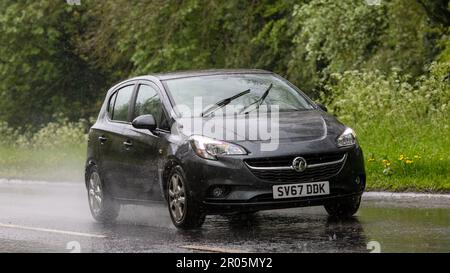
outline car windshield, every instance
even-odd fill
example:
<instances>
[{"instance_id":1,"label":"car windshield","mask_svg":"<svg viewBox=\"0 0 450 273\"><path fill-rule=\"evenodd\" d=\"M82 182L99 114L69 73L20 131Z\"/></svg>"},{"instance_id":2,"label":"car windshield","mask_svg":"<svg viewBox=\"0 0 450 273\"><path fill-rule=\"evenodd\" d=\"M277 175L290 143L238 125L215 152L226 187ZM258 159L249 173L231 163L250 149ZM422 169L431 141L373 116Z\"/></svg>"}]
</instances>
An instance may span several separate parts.
<instances>
[{"instance_id":1,"label":"car windshield","mask_svg":"<svg viewBox=\"0 0 450 273\"><path fill-rule=\"evenodd\" d=\"M283 80L271 74L227 74L223 75L214 75L182 78L167 80L164 82L168 91L177 110L182 117L200 116L212 114L222 108L234 107L232 113L248 113L257 109L264 109L268 110L276 106L279 111L295 111L313 109L313 107L303 95L288 84ZM228 110L223 113L230 113Z\"/></svg>"}]
</instances>

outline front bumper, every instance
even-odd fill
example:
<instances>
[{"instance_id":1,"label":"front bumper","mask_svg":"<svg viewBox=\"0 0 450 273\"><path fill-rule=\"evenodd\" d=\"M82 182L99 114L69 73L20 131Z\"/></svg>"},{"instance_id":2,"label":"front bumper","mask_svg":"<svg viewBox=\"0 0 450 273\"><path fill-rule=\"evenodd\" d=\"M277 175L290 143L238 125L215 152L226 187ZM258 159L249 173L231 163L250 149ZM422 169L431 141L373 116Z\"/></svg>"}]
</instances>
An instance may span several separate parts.
<instances>
[{"instance_id":1,"label":"front bumper","mask_svg":"<svg viewBox=\"0 0 450 273\"><path fill-rule=\"evenodd\" d=\"M203 201L206 211L212 214L228 213L241 212L250 212L263 210L282 209L298 207L320 206L330 202L330 203L334 202L338 199L347 198L357 198L361 196L363 192L358 192L347 194L331 194L326 196L310 197L306 198L304 197L300 198L273 200L272 201L261 199L250 200L246 202L239 202L241 201L233 202L207 201Z\"/></svg>"},{"instance_id":2,"label":"front bumper","mask_svg":"<svg viewBox=\"0 0 450 273\"><path fill-rule=\"evenodd\" d=\"M330 194L325 196L320 196L285 199L273 199L272 187L273 185L302 183L302 181L290 182L272 182L260 179L253 173L244 162L244 159L251 158L250 156L223 157L216 161L206 160L200 158L193 153L188 153L188 156L182 160L187 180L189 181L190 195L201 202L208 213L228 213L286 208L323 205L328 202L332 202L338 199L343 198L360 196L365 188L366 178L362 151L359 146L338 150L346 153L347 157L340 171L334 176L327 178L330 184ZM212 191L216 186L220 186L226 189L226 194L218 198L213 196ZM355 183L356 177L360 178L359 183Z\"/></svg>"}]
</instances>

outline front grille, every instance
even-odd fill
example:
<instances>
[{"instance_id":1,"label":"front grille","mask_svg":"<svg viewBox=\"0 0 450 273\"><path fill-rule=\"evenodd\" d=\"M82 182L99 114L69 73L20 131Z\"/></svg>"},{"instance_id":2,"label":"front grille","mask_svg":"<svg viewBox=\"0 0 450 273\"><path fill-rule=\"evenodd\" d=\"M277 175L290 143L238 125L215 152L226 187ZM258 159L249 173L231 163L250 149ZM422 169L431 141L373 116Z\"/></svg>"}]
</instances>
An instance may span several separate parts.
<instances>
[{"instance_id":1,"label":"front grille","mask_svg":"<svg viewBox=\"0 0 450 273\"><path fill-rule=\"evenodd\" d=\"M288 168L291 166L292 162L296 156L270 158L256 159L247 159L245 162L253 174L257 177L263 180L273 182L303 182L320 181L337 175L345 162L346 157L346 153L336 153L332 154L310 155L301 156L307 161L309 167L304 172L296 172L295 170ZM278 167L281 169L276 169Z\"/></svg>"}]
</instances>

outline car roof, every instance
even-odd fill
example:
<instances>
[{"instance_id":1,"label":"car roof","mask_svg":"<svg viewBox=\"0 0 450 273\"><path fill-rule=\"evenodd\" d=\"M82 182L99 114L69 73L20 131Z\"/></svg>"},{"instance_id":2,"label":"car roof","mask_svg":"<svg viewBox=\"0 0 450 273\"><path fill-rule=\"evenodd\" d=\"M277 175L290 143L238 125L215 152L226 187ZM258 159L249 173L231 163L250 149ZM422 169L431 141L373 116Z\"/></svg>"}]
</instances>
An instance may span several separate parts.
<instances>
[{"instance_id":1,"label":"car roof","mask_svg":"<svg viewBox=\"0 0 450 273\"><path fill-rule=\"evenodd\" d=\"M273 73L265 70L257 69L212 69L208 70L191 70L165 73L151 74L147 76L153 76L157 78L162 81L167 80L181 78L191 77L206 76L213 75L236 74L271 74Z\"/></svg>"}]
</instances>

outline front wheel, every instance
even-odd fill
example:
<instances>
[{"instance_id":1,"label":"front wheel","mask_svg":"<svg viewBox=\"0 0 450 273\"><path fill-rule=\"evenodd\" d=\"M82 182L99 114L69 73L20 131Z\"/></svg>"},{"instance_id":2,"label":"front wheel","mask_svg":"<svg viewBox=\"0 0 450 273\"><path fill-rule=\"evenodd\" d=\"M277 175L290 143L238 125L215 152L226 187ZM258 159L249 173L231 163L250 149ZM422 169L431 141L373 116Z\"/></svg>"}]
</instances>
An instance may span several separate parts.
<instances>
[{"instance_id":1,"label":"front wheel","mask_svg":"<svg viewBox=\"0 0 450 273\"><path fill-rule=\"evenodd\" d=\"M86 177L87 177L87 185L89 205L91 213L94 219L100 222L113 222L118 216L120 209L120 205L112 198L108 192L104 190L103 184L96 166L91 166Z\"/></svg>"},{"instance_id":2,"label":"front wheel","mask_svg":"<svg viewBox=\"0 0 450 273\"><path fill-rule=\"evenodd\" d=\"M361 196L356 196L354 197L346 198L331 202L324 205L325 209L327 212L331 217L340 218L348 218L354 215L358 210L360 206L361 200Z\"/></svg>"},{"instance_id":3,"label":"front wheel","mask_svg":"<svg viewBox=\"0 0 450 273\"><path fill-rule=\"evenodd\" d=\"M189 187L183 169L179 166L175 166L170 173L167 185L167 196L169 211L173 223L177 228L184 229L189 229L201 227L205 219L205 215L202 211L201 206L190 194Z\"/></svg>"}]
</instances>

